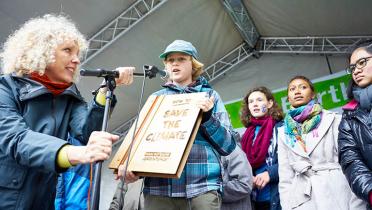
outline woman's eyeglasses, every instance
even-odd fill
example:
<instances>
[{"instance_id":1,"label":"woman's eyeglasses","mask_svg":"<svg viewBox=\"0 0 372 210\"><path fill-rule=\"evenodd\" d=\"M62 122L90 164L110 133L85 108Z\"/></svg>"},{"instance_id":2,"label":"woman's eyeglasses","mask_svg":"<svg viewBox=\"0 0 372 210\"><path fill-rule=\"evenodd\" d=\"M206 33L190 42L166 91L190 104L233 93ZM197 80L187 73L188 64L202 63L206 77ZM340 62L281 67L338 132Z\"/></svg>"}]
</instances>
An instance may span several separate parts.
<instances>
[{"instance_id":1,"label":"woman's eyeglasses","mask_svg":"<svg viewBox=\"0 0 372 210\"><path fill-rule=\"evenodd\" d=\"M350 64L349 66L346 70L347 73L349 74L353 74L353 73L357 67L357 69L361 69L367 65L367 63L372 56L369 57L361 58L354 63L356 64Z\"/></svg>"}]
</instances>

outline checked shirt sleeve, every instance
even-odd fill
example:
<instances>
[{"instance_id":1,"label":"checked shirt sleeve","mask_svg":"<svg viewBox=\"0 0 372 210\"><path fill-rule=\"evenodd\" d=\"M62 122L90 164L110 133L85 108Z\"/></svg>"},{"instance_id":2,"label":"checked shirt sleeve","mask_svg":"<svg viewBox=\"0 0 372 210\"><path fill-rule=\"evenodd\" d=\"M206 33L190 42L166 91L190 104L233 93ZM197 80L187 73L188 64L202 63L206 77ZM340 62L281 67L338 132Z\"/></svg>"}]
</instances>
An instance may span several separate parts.
<instances>
[{"instance_id":1,"label":"checked shirt sleeve","mask_svg":"<svg viewBox=\"0 0 372 210\"><path fill-rule=\"evenodd\" d=\"M220 97L216 91L213 91L212 94L215 99L214 106L210 118L201 125L203 132L207 138L209 142L218 153L223 156L229 155L236 147L236 136L231 124L228 114Z\"/></svg>"}]
</instances>

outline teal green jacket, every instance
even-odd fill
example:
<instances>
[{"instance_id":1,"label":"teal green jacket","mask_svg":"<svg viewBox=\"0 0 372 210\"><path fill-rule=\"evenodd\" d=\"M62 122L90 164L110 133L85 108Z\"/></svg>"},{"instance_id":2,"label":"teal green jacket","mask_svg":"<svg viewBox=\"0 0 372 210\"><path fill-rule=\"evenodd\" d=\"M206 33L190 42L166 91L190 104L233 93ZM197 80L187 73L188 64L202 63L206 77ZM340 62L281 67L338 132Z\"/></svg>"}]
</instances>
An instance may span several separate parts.
<instances>
[{"instance_id":1,"label":"teal green jacket","mask_svg":"<svg viewBox=\"0 0 372 210\"><path fill-rule=\"evenodd\" d=\"M56 164L56 156L60 148L65 145L68 133L75 138L86 144L92 131L101 129L104 107L95 104L94 100L87 106L75 85L70 86L62 94L55 96L41 84L28 78L9 75L0 76L0 199L0 209L54 209L54 202L57 173L63 171Z\"/></svg>"}]
</instances>

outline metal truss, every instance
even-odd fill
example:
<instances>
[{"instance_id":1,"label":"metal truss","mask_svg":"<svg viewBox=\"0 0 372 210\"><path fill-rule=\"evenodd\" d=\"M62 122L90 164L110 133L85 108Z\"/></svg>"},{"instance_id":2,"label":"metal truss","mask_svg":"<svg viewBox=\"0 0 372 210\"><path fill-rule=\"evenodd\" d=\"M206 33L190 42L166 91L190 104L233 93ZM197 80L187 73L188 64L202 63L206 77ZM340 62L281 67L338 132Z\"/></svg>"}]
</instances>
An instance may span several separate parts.
<instances>
[{"instance_id":1,"label":"metal truss","mask_svg":"<svg viewBox=\"0 0 372 210\"><path fill-rule=\"evenodd\" d=\"M345 54L352 45L361 40L372 39L372 36L341 36L337 37L266 37L258 39L257 51L255 51L245 42L244 42L224 56L214 63L207 67L205 69L203 76L211 83L224 74L232 69L243 61L252 56L258 57L257 53L276 53L299 54ZM113 133L123 137L125 136L132 125L135 121L134 117L114 130ZM116 142L116 145L123 140Z\"/></svg>"},{"instance_id":2,"label":"metal truss","mask_svg":"<svg viewBox=\"0 0 372 210\"><path fill-rule=\"evenodd\" d=\"M123 12L94 35L88 40L89 44L89 48L84 56L82 60L82 65L86 64L88 61L97 55L109 46L143 19L164 4L168 0L138 0Z\"/></svg>"},{"instance_id":3,"label":"metal truss","mask_svg":"<svg viewBox=\"0 0 372 210\"><path fill-rule=\"evenodd\" d=\"M237 65L248 58L252 56L251 48L250 48L246 42L244 42L237 47L221 58L217 61L206 68L204 73L203 76L211 83L220 76L224 74L228 71L232 69Z\"/></svg>"},{"instance_id":4,"label":"metal truss","mask_svg":"<svg viewBox=\"0 0 372 210\"><path fill-rule=\"evenodd\" d=\"M227 12L231 17L236 26L243 38L248 44L250 48L254 48L260 36L245 6L242 1L243 0L221 0L221 2Z\"/></svg>"},{"instance_id":5,"label":"metal truss","mask_svg":"<svg viewBox=\"0 0 372 210\"><path fill-rule=\"evenodd\" d=\"M261 37L257 45L257 50L260 53L281 53L292 54L290 53L299 54L344 54L348 52L349 47L353 45L357 42L361 40L372 39L372 36L338 36L328 37L323 37Z\"/></svg>"}]
</instances>

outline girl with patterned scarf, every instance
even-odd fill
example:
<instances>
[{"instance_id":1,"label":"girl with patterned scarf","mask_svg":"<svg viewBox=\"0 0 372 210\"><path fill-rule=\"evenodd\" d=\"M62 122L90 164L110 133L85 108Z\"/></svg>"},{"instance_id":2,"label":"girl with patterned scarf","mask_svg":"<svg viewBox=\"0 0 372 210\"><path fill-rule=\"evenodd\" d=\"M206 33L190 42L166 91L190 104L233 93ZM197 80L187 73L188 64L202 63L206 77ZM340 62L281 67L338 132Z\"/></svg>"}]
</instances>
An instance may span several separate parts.
<instances>
[{"instance_id":1,"label":"girl with patterned scarf","mask_svg":"<svg viewBox=\"0 0 372 210\"><path fill-rule=\"evenodd\" d=\"M352 193L338 161L337 142L338 126L341 118L338 114L323 109L320 104L316 101L314 87L310 80L303 76L295 76L289 82L287 91L288 95L288 100L291 107L284 120L284 126L278 129L278 145L279 167L279 191L282 208L286 210L292 209L301 210L325 210L334 209L343 210L366 209L361 206L361 202Z\"/></svg>"},{"instance_id":2,"label":"girl with patterned scarf","mask_svg":"<svg viewBox=\"0 0 372 210\"><path fill-rule=\"evenodd\" d=\"M278 183L279 179L278 174L277 147L276 133L278 127L282 125L283 113L281 109L275 100L270 90L265 87L258 87L250 90L245 97L243 102L241 114L241 120L245 127L247 128L242 138L241 145L252 167L254 176L253 182L254 190L252 193L252 199L255 209L260 210L280 210L281 208L279 200L278 187Z\"/></svg>"},{"instance_id":3,"label":"girl with patterned scarf","mask_svg":"<svg viewBox=\"0 0 372 210\"><path fill-rule=\"evenodd\" d=\"M347 90L349 99L353 99L342 108L344 110L341 123L339 127L339 157L340 163L345 174L353 191L359 198L364 200L366 204L368 203L368 209L372 209L372 145L372 64L371 60L372 56L372 40L367 40L356 43L352 48L349 60L350 64L348 70L352 77Z\"/></svg>"}]
</instances>

